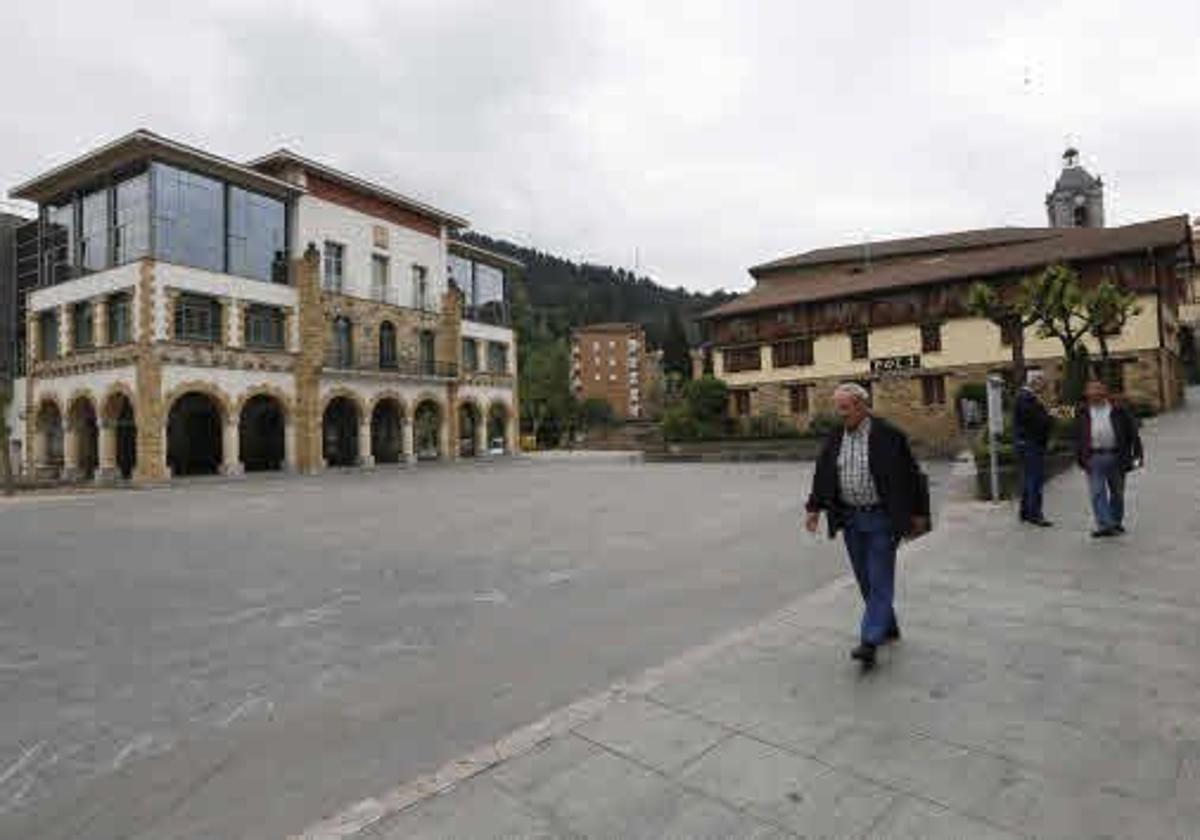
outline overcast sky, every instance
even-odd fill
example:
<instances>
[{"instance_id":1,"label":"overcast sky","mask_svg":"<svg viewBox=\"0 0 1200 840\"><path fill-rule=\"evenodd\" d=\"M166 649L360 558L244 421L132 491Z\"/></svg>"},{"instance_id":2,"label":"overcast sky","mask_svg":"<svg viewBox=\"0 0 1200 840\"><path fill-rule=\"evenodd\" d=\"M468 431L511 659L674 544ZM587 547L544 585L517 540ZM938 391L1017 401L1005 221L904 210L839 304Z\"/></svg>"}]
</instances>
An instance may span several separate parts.
<instances>
[{"instance_id":1,"label":"overcast sky","mask_svg":"<svg viewBox=\"0 0 1200 840\"><path fill-rule=\"evenodd\" d=\"M1200 210L1200 4L1196 0L929 2L668 2L474 0L129 2L40 0L0 3L0 33L6 81L0 117L0 186L8 187L139 125L239 160L283 145L470 218L475 229L575 259L634 267L671 287L745 289L752 264L808 248L970 227L1045 224L1044 196L1056 176L1067 139L1081 147L1085 166L1105 177L1109 224Z\"/></svg>"}]
</instances>

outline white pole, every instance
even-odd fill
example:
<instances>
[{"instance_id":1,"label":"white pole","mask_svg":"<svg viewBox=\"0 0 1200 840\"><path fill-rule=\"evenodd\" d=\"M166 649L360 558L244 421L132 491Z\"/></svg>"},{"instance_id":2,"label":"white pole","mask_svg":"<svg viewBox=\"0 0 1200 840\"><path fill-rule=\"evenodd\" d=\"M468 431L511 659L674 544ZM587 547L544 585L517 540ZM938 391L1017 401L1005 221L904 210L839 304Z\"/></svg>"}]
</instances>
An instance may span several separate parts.
<instances>
[{"instance_id":1,"label":"white pole","mask_svg":"<svg viewBox=\"0 0 1200 840\"><path fill-rule=\"evenodd\" d=\"M997 438L1003 432L1003 407L1002 400L1003 378L994 374L987 378L988 431L990 462L991 496L992 502L998 502L1000 498L998 467Z\"/></svg>"}]
</instances>

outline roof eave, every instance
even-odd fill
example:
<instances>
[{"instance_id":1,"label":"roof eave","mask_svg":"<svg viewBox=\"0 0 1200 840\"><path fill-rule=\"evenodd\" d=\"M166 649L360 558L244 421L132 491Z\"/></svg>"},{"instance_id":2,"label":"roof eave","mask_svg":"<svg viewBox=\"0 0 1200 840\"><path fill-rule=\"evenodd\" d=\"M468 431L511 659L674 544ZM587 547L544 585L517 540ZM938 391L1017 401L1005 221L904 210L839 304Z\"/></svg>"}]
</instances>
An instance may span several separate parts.
<instances>
[{"instance_id":1,"label":"roof eave","mask_svg":"<svg viewBox=\"0 0 1200 840\"><path fill-rule=\"evenodd\" d=\"M278 196L303 194L303 188L233 161L167 138L145 129L138 129L15 186L9 192L9 197L43 203L111 168L145 157L159 157L174 163L189 164L210 174Z\"/></svg>"},{"instance_id":2,"label":"roof eave","mask_svg":"<svg viewBox=\"0 0 1200 840\"><path fill-rule=\"evenodd\" d=\"M437 220L453 228L467 228L470 222L465 218L439 209L379 185L308 158L286 149L280 149L250 161L245 165L255 168L274 163L291 163L348 187L367 193L376 197Z\"/></svg>"}]
</instances>

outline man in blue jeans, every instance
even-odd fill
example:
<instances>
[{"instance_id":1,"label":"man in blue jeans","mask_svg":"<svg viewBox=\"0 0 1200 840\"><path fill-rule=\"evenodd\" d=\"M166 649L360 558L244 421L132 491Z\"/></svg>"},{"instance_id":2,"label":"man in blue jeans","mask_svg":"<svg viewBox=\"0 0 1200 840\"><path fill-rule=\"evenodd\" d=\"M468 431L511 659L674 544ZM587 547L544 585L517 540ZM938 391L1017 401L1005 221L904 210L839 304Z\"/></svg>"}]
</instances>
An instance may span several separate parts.
<instances>
[{"instance_id":1,"label":"man in blue jeans","mask_svg":"<svg viewBox=\"0 0 1200 840\"><path fill-rule=\"evenodd\" d=\"M1134 417L1122 406L1111 401L1106 384L1098 380L1091 380L1085 386L1085 404L1078 409L1076 417L1077 431L1076 451L1078 464L1086 473L1096 527L1091 534L1095 538L1105 538L1124 534L1124 501L1125 479L1128 472L1142 465L1144 458L1142 443Z\"/></svg>"},{"instance_id":2,"label":"man in blue jeans","mask_svg":"<svg viewBox=\"0 0 1200 840\"><path fill-rule=\"evenodd\" d=\"M868 392L853 382L837 387L833 401L843 425L829 436L817 460L811 493L807 502L805 527L812 533L818 529L820 513L825 511L831 538L841 529L865 606L860 628L860 643L850 654L866 668L874 666L878 646L901 638L893 603L896 550L902 537L922 533L927 529L929 512L920 472L905 435L888 421L871 415Z\"/></svg>"},{"instance_id":3,"label":"man in blue jeans","mask_svg":"<svg viewBox=\"0 0 1200 840\"><path fill-rule=\"evenodd\" d=\"M1029 371L1026 384L1019 391L1014 404L1013 433L1015 447L1020 459L1022 470L1022 492L1020 506L1020 521L1043 527L1049 527L1053 524L1043 515L1043 489L1045 481L1045 455L1053 425L1053 421L1043 402L1046 383L1041 371Z\"/></svg>"}]
</instances>

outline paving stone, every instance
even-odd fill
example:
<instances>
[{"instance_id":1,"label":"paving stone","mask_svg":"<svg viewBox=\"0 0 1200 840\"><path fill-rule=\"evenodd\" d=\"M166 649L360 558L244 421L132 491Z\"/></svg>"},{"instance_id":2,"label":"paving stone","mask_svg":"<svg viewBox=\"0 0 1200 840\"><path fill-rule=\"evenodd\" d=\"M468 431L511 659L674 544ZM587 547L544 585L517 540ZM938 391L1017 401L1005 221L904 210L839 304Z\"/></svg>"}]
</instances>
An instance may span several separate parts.
<instances>
[{"instance_id":1,"label":"paving stone","mask_svg":"<svg viewBox=\"0 0 1200 840\"><path fill-rule=\"evenodd\" d=\"M539 817L518 800L486 780L477 778L373 826L360 836L374 840L447 840L453 838L526 838L530 840L553 840L577 837L543 817Z\"/></svg>"},{"instance_id":2,"label":"paving stone","mask_svg":"<svg viewBox=\"0 0 1200 840\"><path fill-rule=\"evenodd\" d=\"M907 797L900 801L880 819L865 837L890 840L1015 840L1020 836L927 802Z\"/></svg>"},{"instance_id":3,"label":"paving stone","mask_svg":"<svg viewBox=\"0 0 1200 840\"><path fill-rule=\"evenodd\" d=\"M711 751L680 775L681 782L727 800L771 822L782 825L805 837L830 837L855 836L868 828L896 797L894 792L854 777L835 771L820 763L741 736L736 736Z\"/></svg>"},{"instance_id":4,"label":"paving stone","mask_svg":"<svg viewBox=\"0 0 1200 840\"><path fill-rule=\"evenodd\" d=\"M697 718L639 698L634 698L611 705L602 715L578 728L576 732L585 738L664 772L674 771L727 736L727 730L701 721Z\"/></svg>"},{"instance_id":5,"label":"paving stone","mask_svg":"<svg viewBox=\"0 0 1200 840\"><path fill-rule=\"evenodd\" d=\"M501 764L487 774L494 783L506 790L517 795L524 795L591 758L603 753L602 749L582 739L568 734L550 740L530 752Z\"/></svg>"}]
</instances>

